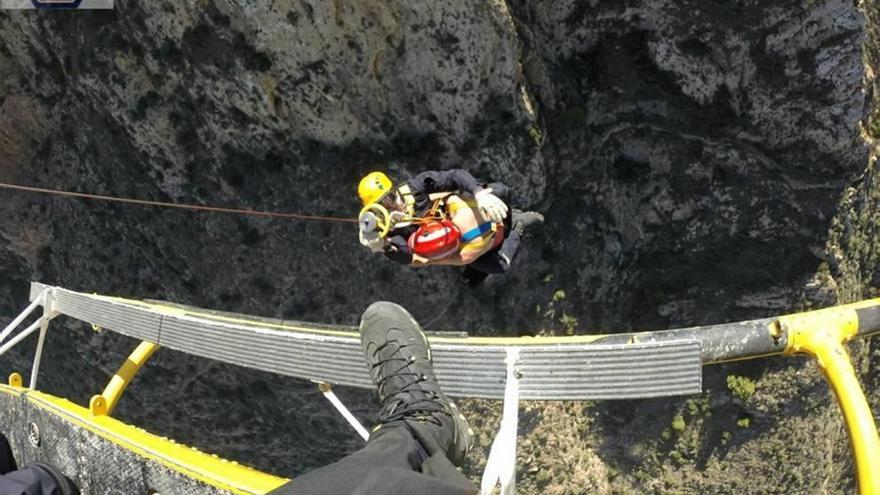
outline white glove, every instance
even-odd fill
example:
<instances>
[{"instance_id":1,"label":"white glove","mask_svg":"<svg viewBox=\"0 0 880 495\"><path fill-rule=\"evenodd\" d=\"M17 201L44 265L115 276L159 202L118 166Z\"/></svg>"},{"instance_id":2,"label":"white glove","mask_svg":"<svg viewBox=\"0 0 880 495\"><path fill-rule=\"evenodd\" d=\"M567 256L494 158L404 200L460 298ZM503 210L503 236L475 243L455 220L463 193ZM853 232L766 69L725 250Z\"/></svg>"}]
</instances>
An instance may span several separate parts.
<instances>
[{"instance_id":1,"label":"white glove","mask_svg":"<svg viewBox=\"0 0 880 495\"><path fill-rule=\"evenodd\" d=\"M491 188L487 188L479 191L474 196L478 206L486 219L494 223L502 222L506 218L508 211L508 207L503 201L493 194Z\"/></svg>"},{"instance_id":2,"label":"white glove","mask_svg":"<svg viewBox=\"0 0 880 495\"><path fill-rule=\"evenodd\" d=\"M366 212L359 219L359 240L361 244L369 249L372 253L382 252L385 244L385 239L380 236L378 230L378 223L374 214Z\"/></svg>"}]
</instances>

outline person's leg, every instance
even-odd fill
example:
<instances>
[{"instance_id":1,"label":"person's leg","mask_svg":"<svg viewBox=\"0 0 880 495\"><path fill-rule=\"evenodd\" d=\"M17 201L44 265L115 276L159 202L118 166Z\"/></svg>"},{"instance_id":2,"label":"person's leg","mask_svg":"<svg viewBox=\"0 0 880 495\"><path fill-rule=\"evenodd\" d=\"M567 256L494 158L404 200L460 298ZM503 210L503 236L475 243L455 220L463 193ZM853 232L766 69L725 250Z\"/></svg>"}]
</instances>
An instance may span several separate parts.
<instances>
[{"instance_id":1,"label":"person's leg","mask_svg":"<svg viewBox=\"0 0 880 495\"><path fill-rule=\"evenodd\" d=\"M464 267L461 272L459 279L461 283L470 287L477 287L491 274L497 274L504 273L506 269L498 255L498 250L497 248L480 257L474 262ZM510 208L512 192L508 186L500 182L494 182L486 185L487 188L491 188L493 193L506 204ZM512 226L511 218L512 214L512 212L505 217L503 223L505 231L509 237Z\"/></svg>"},{"instance_id":2,"label":"person's leg","mask_svg":"<svg viewBox=\"0 0 880 495\"><path fill-rule=\"evenodd\" d=\"M362 345L370 374L377 387L378 394L384 405L380 417L380 429L403 421L430 457L443 452L456 466L462 463L472 441L472 433L465 419L456 406L441 389L434 371L430 348L427 338L418 323L404 308L393 303L382 301L372 304L364 313L359 327Z\"/></svg>"},{"instance_id":3,"label":"person's leg","mask_svg":"<svg viewBox=\"0 0 880 495\"><path fill-rule=\"evenodd\" d=\"M395 467L412 470L418 470L423 461L428 457L425 451L418 443L404 424L386 426L372 433L368 441L364 447L333 464L312 471L297 479L298 481L311 477L319 477L326 472L335 472L349 468L358 467Z\"/></svg>"},{"instance_id":4,"label":"person's leg","mask_svg":"<svg viewBox=\"0 0 880 495\"><path fill-rule=\"evenodd\" d=\"M368 443L360 450L335 463L307 473L294 479L291 483L272 493L272 495L304 495L319 494L326 495L363 493L380 494L411 493L452 495L473 493L470 483L446 458L443 453L432 457L406 424L399 421L382 427L371 435Z\"/></svg>"},{"instance_id":5,"label":"person's leg","mask_svg":"<svg viewBox=\"0 0 880 495\"><path fill-rule=\"evenodd\" d=\"M480 271L471 267L470 265L467 265L461 270L458 281L469 287L478 287L489 275L488 273Z\"/></svg>"},{"instance_id":6,"label":"person's leg","mask_svg":"<svg viewBox=\"0 0 880 495\"><path fill-rule=\"evenodd\" d=\"M472 270L486 274L502 274L508 271L521 245L521 234L516 231L512 231L504 240L501 246L486 253L467 266Z\"/></svg>"},{"instance_id":7,"label":"person's leg","mask_svg":"<svg viewBox=\"0 0 880 495\"><path fill-rule=\"evenodd\" d=\"M331 471L325 471L320 475L313 475L316 471L294 479L268 495L389 495L408 494L431 495L477 495L477 490L470 482L458 483L437 476L433 473L424 473L407 469L380 466L376 467L355 466ZM450 463L451 471L458 473Z\"/></svg>"},{"instance_id":8,"label":"person's leg","mask_svg":"<svg viewBox=\"0 0 880 495\"><path fill-rule=\"evenodd\" d=\"M0 476L18 469L9 443L6 437L0 432Z\"/></svg>"},{"instance_id":9,"label":"person's leg","mask_svg":"<svg viewBox=\"0 0 880 495\"><path fill-rule=\"evenodd\" d=\"M383 494L416 493L430 495L474 495L478 490L454 467L461 464L470 444L472 433L455 405L442 392L434 374L427 339L414 319L402 307L386 302L372 304L363 315L360 327L362 342L370 372L384 405L378 429L374 431L365 447L335 463L308 473L273 491L271 495L354 494Z\"/></svg>"},{"instance_id":10,"label":"person's leg","mask_svg":"<svg viewBox=\"0 0 880 495\"><path fill-rule=\"evenodd\" d=\"M488 275L497 274L502 274L508 271L520 249L526 230L532 226L542 223L544 219L540 213L534 212L524 212L517 210L513 210L510 216L512 226L506 229L507 234L501 246L484 254L463 269L461 275L461 281L466 285L474 287L480 284Z\"/></svg>"}]
</instances>

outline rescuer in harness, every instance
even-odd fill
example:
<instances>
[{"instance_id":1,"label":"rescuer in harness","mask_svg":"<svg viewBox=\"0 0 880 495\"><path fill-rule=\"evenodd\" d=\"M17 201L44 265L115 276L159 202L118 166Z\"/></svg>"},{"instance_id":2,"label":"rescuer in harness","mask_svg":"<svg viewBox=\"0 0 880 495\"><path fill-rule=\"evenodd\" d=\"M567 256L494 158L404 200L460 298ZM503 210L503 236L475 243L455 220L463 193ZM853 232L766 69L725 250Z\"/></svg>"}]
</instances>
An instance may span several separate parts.
<instances>
[{"instance_id":1,"label":"rescuer in harness","mask_svg":"<svg viewBox=\"0 0 880 495\"><path fill-rule=\"evenodd\" d=\"M543 222L543 216L536 212L524 212L514 209L508 216L510 191L507 186L499 182L482 185L468 172L458 169L443 171L429 171L423 172L395 187L390 179L383 172L371 172L360 181L357 192L364 206L359 216L359 236L361 244L374 252L382 252L393 261L412 266L448 265L463 266L462 281L471 286L477 285L489 275L505 273L510 267L520 247L526 228Z\"/></svg>"}]
</instances>

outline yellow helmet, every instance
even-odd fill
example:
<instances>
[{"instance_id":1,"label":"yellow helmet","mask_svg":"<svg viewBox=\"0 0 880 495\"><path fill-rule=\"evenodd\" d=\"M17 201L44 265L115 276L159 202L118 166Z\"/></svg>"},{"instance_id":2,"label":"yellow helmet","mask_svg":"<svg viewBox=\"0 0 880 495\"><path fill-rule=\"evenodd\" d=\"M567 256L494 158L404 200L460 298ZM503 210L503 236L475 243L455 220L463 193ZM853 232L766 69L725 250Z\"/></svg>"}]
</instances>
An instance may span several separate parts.
<instances>
[{"instance_id":1,"label":"yellow helmet","mask_svg":"<svg viewBox=\"0 0 880 495\"><path fill-rule=\"evenodd\" d=\"M386 174L377 171L367 174L360 182L358 188L358 194L364 206L375 203L382 199L392 188L392 182Z\"/></svg>"}]
</instances>

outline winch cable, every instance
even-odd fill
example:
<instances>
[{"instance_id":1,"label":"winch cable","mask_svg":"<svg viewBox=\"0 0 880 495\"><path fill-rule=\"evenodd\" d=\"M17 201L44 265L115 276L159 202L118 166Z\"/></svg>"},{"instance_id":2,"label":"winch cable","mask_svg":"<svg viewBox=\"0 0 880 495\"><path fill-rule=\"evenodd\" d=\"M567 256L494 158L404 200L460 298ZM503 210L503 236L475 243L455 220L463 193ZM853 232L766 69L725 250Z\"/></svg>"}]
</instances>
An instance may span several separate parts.
<instances>
[{"instance_id":1,"label":"winch cable","mask_svg":"<svg viewBox=\"0 0 880 495\"><path fill-rule=\"evenodd\" d=\"M183 209L209 212L292 219L314 221L357 223L357 219L353 218L315 215L285 212L267 211L188 204L175 203L111 196L26 186L0 182L0 189L4 189L85 199L160 207Z\"/></svg>"}]
</instances>

